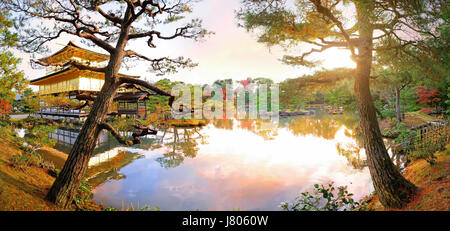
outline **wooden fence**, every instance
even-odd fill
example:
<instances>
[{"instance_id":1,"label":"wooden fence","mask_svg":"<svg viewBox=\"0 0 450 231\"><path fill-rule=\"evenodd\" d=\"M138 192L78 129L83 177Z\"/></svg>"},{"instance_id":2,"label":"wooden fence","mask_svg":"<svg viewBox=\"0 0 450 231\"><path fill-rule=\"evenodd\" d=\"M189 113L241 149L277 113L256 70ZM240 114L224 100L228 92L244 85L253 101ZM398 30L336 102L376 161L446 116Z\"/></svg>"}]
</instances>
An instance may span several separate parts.
<instances>
[{"instance_id":1,"label":"wooden fence","mask_svg":"<svg viewBox=\"0 0 450 231\"><path fill-rule=\"evenodd\" d=\"M393 152L398 153L402 152L406 154L410 152L421 148L425 145L430 143L435 144L439 143L444 145L448 143L450 139L450 126L448 121L433 121L427 122L423 125L411 128L415 133L408 138L408 140L402 143L398 144L393 147Z\"/></svg>"}]
</instances>

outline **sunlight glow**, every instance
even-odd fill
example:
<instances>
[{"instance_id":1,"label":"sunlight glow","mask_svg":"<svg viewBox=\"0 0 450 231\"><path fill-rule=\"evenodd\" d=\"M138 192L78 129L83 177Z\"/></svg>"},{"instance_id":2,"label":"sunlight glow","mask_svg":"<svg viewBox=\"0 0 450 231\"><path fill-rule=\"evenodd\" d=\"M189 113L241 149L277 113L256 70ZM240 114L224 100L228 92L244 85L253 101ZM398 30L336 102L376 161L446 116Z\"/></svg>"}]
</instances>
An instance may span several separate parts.
<instances>
[{"instance_id":1,"label":"sunlight glow","mask_svg":"<svg viewBox=\"0 0 450 231\"><path fill-rule=\"evenodd\" d=\"M318 59L323 61L322 66L327 69L330 69L342 67L354 68L356 67L356 63L351 59L351 53L349 50L343 49L334 48L330 48L330 49L325 51L321 53Z\"/></svg>"}]
</instances>

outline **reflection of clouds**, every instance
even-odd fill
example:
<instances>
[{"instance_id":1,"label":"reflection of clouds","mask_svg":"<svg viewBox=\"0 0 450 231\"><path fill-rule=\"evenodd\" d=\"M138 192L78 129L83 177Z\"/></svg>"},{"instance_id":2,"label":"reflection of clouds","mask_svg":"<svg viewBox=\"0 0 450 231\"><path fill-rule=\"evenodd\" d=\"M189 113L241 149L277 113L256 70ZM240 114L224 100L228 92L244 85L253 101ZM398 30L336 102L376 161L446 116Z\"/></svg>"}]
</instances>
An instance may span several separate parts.
<instances>
[{"instance_id":1,"label":"reflection of clouds","mask_svg":"<svg viewBox=\"0 0 450 231\"><path fill-rule=\"evenodd\" d=\"M95 200L100 201L104 203L110 203L115 195L119 194L122 188L122 182L120 181L113 181L113 183L107 183L99 186L93 189L92 192L95 196Z\"/></svg>"},{"instance_id":2,"label":"reflection of clouds","mask_svg":"<svg viewBox=\"0 0 450 231\"><path fill-rule=\"evenodd\" d=\"M335 145L339 142L348 145L353 144L354 140L345 135L345 127L341 127L336 133L333 140L308 135L304 136L296 136L286 128L280 128L276 137L272 140L267 140L250 131L238 127L236 122L232 130L218 129L211 125L204 128L201 133L209 136L208 144L198 144L199 151L195 159L186 158L182 166L170 169L162 169L154 159L171 149L165 146L152 150L140 150L146 158L137 160L120 171L128 178L117 181L108 182L96 189L96 199L106 203L113 201L138 201L142 204L158 205L164 210L229 210L235 208L250 210L276 210L280 202L294 199L301 191L310 190L315 183L326 183L333 180L336 186L343 185L348 185L349 191L355 194L356 200L367 194L372 190L370 175L367 168L358 171L350 166L346 158L339 155Z\"/></svg>"},{"instance_id":3,"label":"reflection of clouds","mask_svg":"<svg viewBox=\"0 0 450 231\"><path fill-rule=\"evenodd\" d=\"M278 193L282 192L283 188L298 187L299 191L307 189L316 183L325 183L332 180L338 185L349 185L349 188L358 198L367 194L371 186L370 176L367 169L360 171L349 167L346 158L339 155L335 146L338 141L345 144L355 142L354 140L343 135L346 127L342 127L336 134L335 141L312 136L292 136L291 132L286 129L280 129L279 134L274 140L268 141L246 130L234 129L233 131L216 129L205 131L210 135L209 144L201 147L197 158L190 162L198 175L209 180L212 191L218 195L222 194L223 205L244 203L250 205L255 198L259 201L269 200Z\"/></svg>"}]
</instances>

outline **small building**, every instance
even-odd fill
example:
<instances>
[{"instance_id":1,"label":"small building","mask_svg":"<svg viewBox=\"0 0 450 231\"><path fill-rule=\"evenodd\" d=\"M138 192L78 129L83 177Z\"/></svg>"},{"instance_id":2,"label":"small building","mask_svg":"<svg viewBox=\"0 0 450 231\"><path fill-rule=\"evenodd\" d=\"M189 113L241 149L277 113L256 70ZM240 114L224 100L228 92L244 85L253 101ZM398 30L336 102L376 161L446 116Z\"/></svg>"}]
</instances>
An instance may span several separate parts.
<instances>
[{"instance_id":1,"label":"small building","mask_svg":"<svg viewBox=\"0 0 450 231\"><path fill-rule=\"evenodd\" d=\"M51 95L55 96L63 94L71 99L75 99L78 95L85 94L94 95L99 93L105 81L104 73L87 70L82 70L70 64L72 60L87 65L97 67L105 66L105 62L109 60L109 55L99 53L82 48L70 42L64 48L52 55L38 60L42 64L46 65L50 67L48 75L29 81L31 85L35 85L39 87L39 96ZM109 112L112 115L129 115L146 116L146 105L145 101L149 98L144 94L133 89L119 89L114 101L113 105ZM42 99L39 113L43 116L54 119L67 118L75 118L82 119L88 116L88 112L83 109L68 109L61 107L54 106L48 107ZM118 77L139 78L139 76L132 76L121 74Z\"/></svg>"}]
</instances>

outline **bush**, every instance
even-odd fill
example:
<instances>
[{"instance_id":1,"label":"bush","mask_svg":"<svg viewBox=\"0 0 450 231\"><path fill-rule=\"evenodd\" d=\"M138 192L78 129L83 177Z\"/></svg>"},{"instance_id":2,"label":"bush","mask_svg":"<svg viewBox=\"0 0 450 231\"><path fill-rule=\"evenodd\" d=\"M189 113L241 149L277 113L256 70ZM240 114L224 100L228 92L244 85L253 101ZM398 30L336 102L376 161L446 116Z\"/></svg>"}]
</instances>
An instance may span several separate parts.
<instances>
[{"instance_id":1,"label":"bush","mask_svg":"<svg viewBox=\"0 0 450 231\"><path fill-rule=\"evenodd\" d=\"M36 148L43 147L43 146L52 147L56 144L56 140L50 139L49 137L50 133L52 133L56 131L56 127L54 126L48 126L50 125L35 123L31 128L27 129L26 135L24 138L26 142L32 145Z\"/></svg>"},{"instance_id":2,"label":"bush","mask_svg":"<svg viewBox=\"0 0 450 231\"><path fill-rule=\"evenodd\" d=\"M425 159L430 165L434 165L437 157L434 154L439 151L441 151L445 149L445 143L440 141L442 139L446 137L439 137L439 141L435 142L432 140L425 140L422 144L421 146L415 148L417 149L413 151L407 156L413 160L421 159Z\"/></svg>"},{"instance_id":3,"label":"bush","mask_svg":"<svg viewBox=\"0 0 450 231\"><path fill-rule=\"evenodd\" d=\"M0 120L0 137L11 140L15 137L14 127L12 126L12 122L4 120Z\"/></svg>"},{"instance_id":4,"label":"bush","mask_svg":"<svg viewBox=\"0 0 450 231\"><path fill-rule=\"evenodd\" d=\"M161 211L160 207L158 206L152 207L148 205L145 205L142 207L141 208L137 207L131 202L130 203L126 205L122 203L122 209L121 207L120 211ZM106 211L119 211L118 209L110 207L106 208L109 209Z\"/></svg>"},{"instance_id":5,"label":"bush","mask_svg":"<svg viewBox=\"0 0 450 231\"><path fill-rule=\"evenodd\" d=\"M39 153L38 153L30 147L23 145L19 148L25 152L21 155L13 155L11 159L11 165L15 168L19 169L24 170L31 166L41 167L42 162L43 164L43 159Z\"/></svg>"},{"instance_id":6,"label":"bush","mask_svg":"<svg viewBox=\"0 0 450 231\"><path fill-rule=\"evenodd\" d=\"M449 144L447 145L446 145L445 149L446 149L444 153L444 156L446 156L450 155L450 144Z\"/></svg>"},{"instance_id":7,"label":"bush","mask_svg":"<svg viewBox=\"0 0 450 231\"><path fill-rule=\"evenodd\" d=\"M348 192L347 186L340 186L336 188L333 186L334 182L324 185L315 184L314 187L313 193L307 192L302 192L300 196L291 204L285 202L281 204L281 208L287 211L340 211L359 210L363 210L366 205L358 202L354 201L353 194Z\"/></svg>"},{"instance_id":8,"label":"bush","mask_svg":"<svg viewBox=\"0 0 450 231\"><path fill-rule=\"evenodd\" d=\"M82 180L79 187L78 191L74 198L73 203L76 207L77 210L82 211L91 211L104 210L96 202L91 199L93 198L92 187L84 180Z\"/></svg>"},{"instance_id":9,"label":"bush","mask_svg":"<svg viewBox=\"0 0 450 231\"><path fill-rule=\"evenodd\" d=\"M412 138L416 133L416 132L409 129L408 128L406 124L407 123L400 122L396 122L395 126L389 131L385 132L383 132L383 135L392 136L397 135L397 137L395 139L395 143L398 144L406 142L411 141L410 139L414 139ZM406 149L409 149L413 147L411 147L406 147Z\"/></svg>"},{"instance_id":10,"label":"bush","mask_svg":"<svg viewBox=\"0 0 450 231\"><path fill-rule=\"evenodd\" d=\"M396 113L390 110L381 110L381 114L383 118L392 118L396 116L395 114Z\"/></svg>"}]
</instances>

